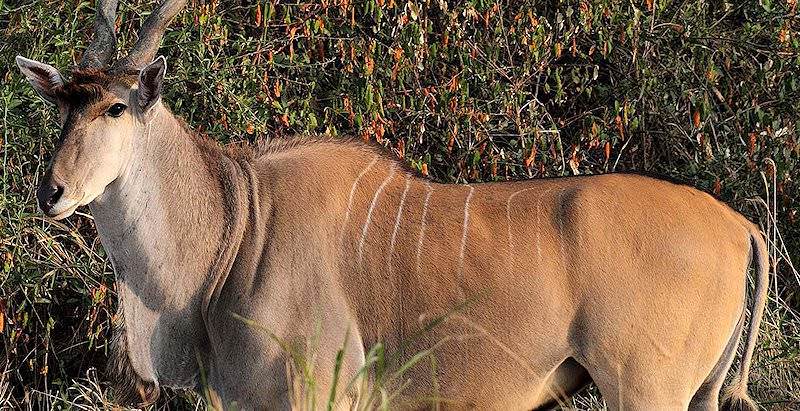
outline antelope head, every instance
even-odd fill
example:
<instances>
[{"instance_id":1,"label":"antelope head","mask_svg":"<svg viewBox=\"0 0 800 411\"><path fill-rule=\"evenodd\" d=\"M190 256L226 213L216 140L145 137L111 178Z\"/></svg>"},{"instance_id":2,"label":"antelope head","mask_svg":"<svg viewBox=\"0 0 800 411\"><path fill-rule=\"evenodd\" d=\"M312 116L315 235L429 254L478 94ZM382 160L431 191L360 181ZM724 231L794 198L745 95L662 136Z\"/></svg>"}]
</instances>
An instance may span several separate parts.
<instances>
[{"instance_id":1,"label":"antelope head","mask_svg":"<svg viewBox=\"0 0 800 411\"><path fill-rule=\"evenodd\" d=\"M23 74L42 98L58 107L60 115L61 131L50 165L37 190L38 204L43 213L55 219L67 218L79 207L90 203L100 196L108 185L115 181L130 164L132 143L144 136L159 102L166 65L165 57L154 58L165 30L172 19L185 5L188 0L164 0L144 23L139 33L139 39L129 54L112 65L110 61L116 52L115 18L118 0L98 0L97 5L93 40L84 53L78 67L72 71L69 82L52 66L19 56L15 59Z\"/></svg>"}]
</instances>

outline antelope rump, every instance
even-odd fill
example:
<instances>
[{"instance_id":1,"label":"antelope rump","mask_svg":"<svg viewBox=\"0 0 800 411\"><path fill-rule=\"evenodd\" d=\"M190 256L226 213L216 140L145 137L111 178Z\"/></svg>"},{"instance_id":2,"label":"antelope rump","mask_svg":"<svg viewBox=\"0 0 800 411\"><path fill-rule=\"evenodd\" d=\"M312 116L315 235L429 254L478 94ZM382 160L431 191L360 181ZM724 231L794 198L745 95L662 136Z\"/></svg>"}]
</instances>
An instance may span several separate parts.
<instances>
[{"instance_id":1,"label":"antelope rump","mask_svg":"<svg viewBox=\"0 0 800 411\"><path fill-rule=\"evenodd\" d=\"M314 374L320 408L334 391L336 408L347 409L359 403L359 387L335 381L349 381L371 365L364 359L369 348L381 342L392 359L388 367L397 370L427 349L431 354L406 371L393 406L405 409L534 409L552 407L594 381L611 409L718 409L722 385L735 358L748 308L752 312L740 367L725 397L728 408L757 409L747 394L748 373L765 304L768 269L766 246L757 227L725 205L696 189L636 175L617 174L466 185L441 185L415 174L376 148L355 141L306 137L224 147L193 131L167 108L160 98L167 65L163 56L153 60L165 28L187 1L164 1L147 19L131 52L111 65L116 46L114 28L117 0L98 0L94 39L68 81L50 65L18 57L19 68L39 94L60 109L61 138L36 195L42 212L55 219L67 218L79 207L88 204L115 273L125 325L118 330L111 367L119 403L141 404L155 401L161 386L209 389L222 405L246 409L291 409L290 382L285 366L289 355L279 341L301 348L316 335ZM756 289L751 306L747 304L747 272L753 262Z\"/></svg>"}]
</instances>

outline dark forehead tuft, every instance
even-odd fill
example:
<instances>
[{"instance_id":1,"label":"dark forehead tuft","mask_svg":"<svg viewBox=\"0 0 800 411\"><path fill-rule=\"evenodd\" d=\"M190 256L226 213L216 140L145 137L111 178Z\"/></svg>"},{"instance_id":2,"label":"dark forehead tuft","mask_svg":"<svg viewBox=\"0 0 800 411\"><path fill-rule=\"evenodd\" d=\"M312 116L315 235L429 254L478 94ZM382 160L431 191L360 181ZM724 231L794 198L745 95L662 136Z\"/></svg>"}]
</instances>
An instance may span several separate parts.
<instances>
[{"instance_id":1,"label":"dark forehead tuft","mask_svg":"<svg viewBox=\"0 0 800 411\"><path fill-rule=\"evenodd\" d=\"M115 85L120 85L126 87L131 87L135 82L135 77L129 73L115 74L110 74L104 71L95 69L80 69L72 72L71 80L65 84L55 89L54 92L59 99L72 106L90 104L98 101L102 98L104 90L108 90Z\"/></svg>"}]
</instances>

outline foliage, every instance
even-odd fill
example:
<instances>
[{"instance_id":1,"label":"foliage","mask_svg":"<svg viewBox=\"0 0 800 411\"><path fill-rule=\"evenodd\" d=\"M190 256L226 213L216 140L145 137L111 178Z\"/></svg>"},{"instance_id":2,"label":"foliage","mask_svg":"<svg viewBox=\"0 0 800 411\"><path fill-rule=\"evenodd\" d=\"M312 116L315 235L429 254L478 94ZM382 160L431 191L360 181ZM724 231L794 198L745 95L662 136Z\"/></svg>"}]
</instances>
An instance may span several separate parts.
<instances>
[{"instance_id":1,"label":"foliage","mask_svg":"<svg viewBox=\"0 0 800 411\"><path fill-rule=\"evenodd\" d=\"M780 407L798 399L800 372L797 309L800 305L798 278L789 261L800 258L798 173L800 158L800 27L795 0L763 0L756 2L646 0L642 2L574 1L325 0L318 2L193 0L172 26L162 49L169 62L165 101L191 124L222 142L307 133L351 134L390 147L396 155L437 180L450 182L483 181L621 171L652 173L677 179L714 194L762 224L768 220L762 206L746 200L767 192L761 173L777 181L777 224L783 245L753 383L757 398ZM83 388L96 383L92 367L103 368L116 305L112 274L89 217L84 214L61 224L43 220L36 211L33 192L57 136L56 111L39 101L17 71L12 59L17 53L67 69L77 61L90 33L93 5L87 0L0 1L0 59L3 169L0 202L0 324L12 404L84 404L93 402ZM153 4L138 0L122 3L118 23L122 47L131 46L135 31ZM175 405L185 401L166 396Z\"/></svg>"}]
</instances>

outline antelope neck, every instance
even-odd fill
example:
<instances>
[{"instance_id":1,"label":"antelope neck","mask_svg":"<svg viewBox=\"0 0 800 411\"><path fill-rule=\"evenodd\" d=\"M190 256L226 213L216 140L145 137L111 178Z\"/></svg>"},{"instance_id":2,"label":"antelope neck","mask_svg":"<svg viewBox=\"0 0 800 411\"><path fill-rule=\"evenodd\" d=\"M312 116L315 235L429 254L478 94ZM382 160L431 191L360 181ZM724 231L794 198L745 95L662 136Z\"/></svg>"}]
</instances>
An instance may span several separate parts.
<instances>
[{"instance_id":1,"label":"antelope neck","mask_svg":"<svg viewBox=\"0 0 800 411\"><path fill-rule=\"evenodd\" d=\"M171 113L159 103L142 136L131 144L130 158L120 175L90 207L95 219L100 237L114 268L124 319L131 363L140 377L162 384L195 387L198 375L197 358L208 356L207 310L214 291L224 280L240 245L244 224L239 217L246 202L246 185L253 182L243 168L250 166L226 155L221 148L189 133Z\"/></svg>"}]
</instances>

